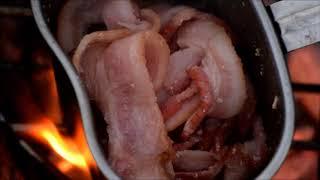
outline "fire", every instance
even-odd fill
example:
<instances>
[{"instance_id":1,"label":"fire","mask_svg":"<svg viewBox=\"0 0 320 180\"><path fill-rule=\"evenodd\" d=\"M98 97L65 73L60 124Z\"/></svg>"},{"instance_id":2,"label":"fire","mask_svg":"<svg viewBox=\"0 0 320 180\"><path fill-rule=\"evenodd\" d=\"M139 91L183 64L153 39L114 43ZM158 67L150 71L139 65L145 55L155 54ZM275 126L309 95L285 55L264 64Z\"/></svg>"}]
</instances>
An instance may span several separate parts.
<instances>
[{"instance_id":1,"label":"fire","mask_svg":"<svg viewBox=\"0 0 320 180\"><path fill-rule=\"evenodd\" d=\"M73 148L76 145L71 142L72 141L67 141L67 139L66 138L62 139L61 136L57 135L56 135L52 132L48 130L44 130L39 134L45 139L55 152L56 152L63 158L72 164L76 166L78 166L82 168L86 168L87 166L87 164L85 158L80 152Z\"/></svg>"},{"instance_id":2,"label":"fire","mask_svg":"<svg viewBox=\"0 0 320 180\"><path fill-rule=\"evenodd\" d=\"M21 80L19 82L21 89L19 96L14 96L13 103L17 110L18 117L24 117L16 124L11 124L12 128L21 138L24 142L23 145L28 147L25 149L40 160L44 161L47 165L52 165L70 179L80 179L91 180L93 175L99 175L97 169L97 167L86 142L80 114L80 112L75 112L77 104L70 104L71 112L64 112L60 104L60 100L58 86L55 77L55 70L53 64L54 59L49 52L44 49L39 47L32 52L32 64L34 67L31 75L30 84ZM66 123L64 117L71 117ZM67 129L62 125L69 124ZM70 128L71 122L74 127ZM97 174L90 174L94 172Z\"/></svg>"},{"instance_id":3,"label":"fire","mask_svg":"<svg viewBox=\"0 0 320 180\"><path fill-rule=\"evenodd\" d=\"M16 126L16 130L20 131L27 135L30 139L31 138L53 150L54 154L53 157L48 157L52 164L56 167L67 176L73 179L91 179L90 169L96 168L95 162L91 155L85 139L81 122L78 117L75 123L75 132L73 136L68 136L61 134L55 124L49 118L44 118L40 121L32 125L26 125Z\"/></svg>"}]
</instances>

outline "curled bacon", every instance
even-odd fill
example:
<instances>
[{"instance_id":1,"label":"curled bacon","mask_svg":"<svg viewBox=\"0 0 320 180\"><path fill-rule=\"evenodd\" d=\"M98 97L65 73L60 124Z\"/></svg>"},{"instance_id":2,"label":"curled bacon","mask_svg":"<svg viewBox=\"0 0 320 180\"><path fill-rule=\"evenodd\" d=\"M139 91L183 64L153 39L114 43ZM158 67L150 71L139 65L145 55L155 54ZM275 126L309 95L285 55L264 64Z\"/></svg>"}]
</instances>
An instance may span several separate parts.
<instances>
[{"instance_id":1,"label":"curled bacon","mask_svg":"<svg viewBox=\"0 0 320 180\"><path fill-rule=\"evenodd\" d=\"M58 17L57 28L57 39L64 52L70 55L80 42L83 36L88 33L88 28L92 25L100 24L104 22L102 16L104 0L93 0L89 1L85 0L68 0L64 5L61 10Z\"/></svg>"},{"instance_id":2,"label":"curled bacon","mask_svg":"<svg viewBox=\"0 0 320 180\"><path fill-rule=\"evenodd\" d=\"M184 7L184 8L174 15L166 25L162 28L161 33L165 39L169 42L175 33L182 24L184 22L190 20L195 17L198 13L199 12L194 9L189 7Z\"/></svg>"},{"instance_id":3,"label":"curled bacon","mask_svg":"<svg viewBox=\"0 0 320 180\"><path fill-rule=\"evenodd\" d=\"M173 176L173 172L171 160L173 154L171 143L168 137L160 110L156 102L155 90L159 81L155 81L158 73L154 75L148 71L156 72L160 69L153 69L153 67L161 68L159 63L169 59L169 49L165 41L157 32L151 31L145 31L133 34L125 30L111 30L113 31L98 32L88 35L82 40L75 53L73 61L81 77L84 81L90 94L103 114L108 124L108 158L110 165L115 171L120 176L124 179L146 179L152 177L155 179L169 179Z\"/></svg>"},{"instance_id":4,"label":"curled bacon","mask_svg":"<svg viewBox=\"0 0 320 180\"><path fill-rule=\"evenodd\" d=\"M177 171L197 171L206 169L211 166L216 162L216 160L213 153L205 151L197 150L185 150L183 151L179 151L176 153L176 157L173 163L174 169Z\"/></svg>"},{"instance_id":5,"label":"curled bacon","mask_svg":"<svg viewBox=\"0 0 320 180\"><path fill-rule=\"evenodd\" d=\"M200 129L195 133L187 140L181 143L177 143L173 145L174 150L179 151L187 150L191 148L197 144L202 141L202 137L201 136L203 132L202 133L202 129Z\"/></svg>"},{"instance_id":6,"label":"curled bacon","mask_svg":"<svg viewBox=\"0 0 320 180\"><path fill-rule=\"evenodd\" d=\"M151 24L151 26L150 30L152 30L156 32L159 32L161 27L160 23L160 19L159 17L153 10L149 9L142 9L141 12L141 17L145 20Z\"/></svg>"},{"instance_id":7,"label":"curled bacon","mask_svg":"<svg viewBox=\"0 0 320 180\"><path fill-rule=\"evenodd\" d=\"M179 172L175 173L175 178L178 179L212 179L216 176L218 175L221 170L223 166L224 165L218 164L214 164L216 165L211 166L206 170L191 172Z\"/></svg>"},{"instance_id":8,"label":"curled bacon","mask_svg":"<svg viewBox=\"0 0 320 180\"><path fill-rule=\"evenodd\" d=\"M197 93L197 88L195 84L193 82L190 87L189 87L184 91L179 94L176 95L171 97L163 104L162 108L161 108L164 119L166 120L175 114L181 107L183 102Z\"/></svg>"},{"instance_id":9,"label":"curled bacon","mask_svg":"<svg viewBox=\"0 0 320 180\"><path fill-rule=\"evenodd\" d=\"M182 133L182 139L186 140L197 128L207 113L212 103L212 97L209 82L207 76L199 66L194 66L186 71L190 77L192 81L191 85L187 89L181 93L177 95L171 97L166 101L162 107L162 112L165 120L166 120L175 115L178 111L182 109L183 102L198 92L199 92L200 100L199 98L200 104L195 108L188 108L186 109L189 113L191 109L192 113L187 119L184 115L184 118L179 118L174 121L174 128L169 128L170 131L177 127L185 121L187 120ZM187 101L186 104L190 104L190 101ZM184 114L189 114L188 112ZM168 131L168 125L167 128Z\"/></svg>"},{"instance_id":10,"label":"curled bacon","mask_svg":"<svg viewBox=\"0 0 320 180\"><path fill-rule=\"evenodd\" d=\"M200 103L200 99L198 95L196 95L189 100L185 102L177 112L171 117L165 121L165 123L167 131L171 131L175 129L182 124L187 121L188 117L190 117L194 112L196 110Z\"/></svg>"},{"instance_id":11,"label":"curled bacon","mask_svg":"<svg viewBox=\"0 0 320 180\"><path fill-rule=\"evenodd\" d=\"M153 30L157 32L160 30L160 19L158 15L153 10L149 9L139 9L138 5L134 2L130 0L109 0L105 2L103 10L103 19L109 30L110 29L127 28L133 31L138 32L142 30Z\"/></svg>"},{"instance_id":12,"label":"curled bacon","mask_svg":"<svg viewBox=\"0 0 320 180\"><path fill-rule=\"evenodd\" d=\"M183 131L181 135L182 139L187 139L197 128L207 113L212 103L212 97L208 78L207 76L200 67L196 66L194 66L188 70L188 74L195 83L199 90L200 98L200 102L201 102L199 106L195 112L187 121L184 127Z\"/></svg>"}]
</instances>

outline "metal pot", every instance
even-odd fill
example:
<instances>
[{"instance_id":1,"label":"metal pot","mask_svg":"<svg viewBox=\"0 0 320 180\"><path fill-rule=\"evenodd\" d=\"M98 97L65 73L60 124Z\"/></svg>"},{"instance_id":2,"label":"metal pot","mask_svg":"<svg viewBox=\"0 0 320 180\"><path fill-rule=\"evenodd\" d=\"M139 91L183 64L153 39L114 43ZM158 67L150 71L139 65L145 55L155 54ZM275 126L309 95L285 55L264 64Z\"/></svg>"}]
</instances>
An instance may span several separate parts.
<instances>
[{"instance_id":1,"label":"metal pot","mask_svg":"<svg viewBox=\"0 0 320 180\"><path fill-rule=\"evenodd\" d=\"M291 87L282 50L271 21L261 0L238 1L230 0L207 0L195 1L188 0L184 1L174 1L177 3L184 3L192 6L212 13L225 20L237 37L237 50L243 61L244 65L249 77L253 84L258 98L258 111L262 116L267 135L267 143L273 155L267 165L256 178L259 179L269 179L276 173L286 156L290 146L293 132L294 120L294 105ZM57 43L53 35L56 30L55 26L57 15L64 1L60 0L31 0L34 16L38 26L42 34L64 68L72 84L79 103L88 144L100 170L108 179L119 179L109 166L103 153L97 141L89 100L82 83L71 63L68 58L63 52Z\"/></svg>"}]
</instances>

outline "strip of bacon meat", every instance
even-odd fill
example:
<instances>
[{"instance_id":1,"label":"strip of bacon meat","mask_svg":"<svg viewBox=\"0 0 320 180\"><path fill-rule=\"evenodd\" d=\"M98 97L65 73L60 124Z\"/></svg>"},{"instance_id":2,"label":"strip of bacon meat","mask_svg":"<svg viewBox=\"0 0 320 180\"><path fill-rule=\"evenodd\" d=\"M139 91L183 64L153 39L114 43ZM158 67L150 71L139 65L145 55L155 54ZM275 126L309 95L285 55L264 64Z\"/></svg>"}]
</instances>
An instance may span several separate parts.
<instances>
[{"instance_id":1,"label":"strip of bacon meat","mask_svg":"<svg viewBox=\"0 0 320 180\"><path fill-rule=\"evenodd\" d=\"M124 179L168 179L173 176L173 172L171 160L173 151L171 143L167 135L162 116L156 101L156 97L153 84L147 68L148 62L160 62L160 60L169 58L169 49L164 39L157 33L153 31L144 31L139 33L131 34L126 30L110 30L112 31L99 32L85 36L75 53L73 60L92 98L96 101L108 124L109 144L108 142L109 161L113 169ZM160 66L151 66L154 67L162 67Z\"/></svg>"}]
</instances>

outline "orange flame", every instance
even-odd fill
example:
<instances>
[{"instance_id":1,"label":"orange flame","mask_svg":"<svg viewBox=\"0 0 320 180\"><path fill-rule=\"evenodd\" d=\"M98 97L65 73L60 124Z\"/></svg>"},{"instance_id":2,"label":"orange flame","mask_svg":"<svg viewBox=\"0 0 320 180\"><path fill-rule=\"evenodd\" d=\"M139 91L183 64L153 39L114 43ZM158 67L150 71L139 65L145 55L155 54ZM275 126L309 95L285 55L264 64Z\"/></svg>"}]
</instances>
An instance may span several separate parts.
<instances>
[{"instance_id":1,"label":"orange flame","mask_svg":"<svg viewBox=\"0 0 320 180\"><path fill-rule=\"evenodd\" d=\"M66 138L62 139L62 137L49 130L42 130L40 133L41 135L47 142L52 148L55 152L56 152L63 158L72 164L79 167L83 168L87 167L87 164L84 156L78 151L74 148L75 144L73 144L73 142L67 140Z\"/></svg>"},{"instance_id":2,"label":"orange flame","mask_svg":"<svg viewBox=\"0 0 320 180\"><path fill-rule=\"evenodd\" d=\"M34 125L30 125L30 128L25 129L23 132L35 139L49 146L62 160L58 161L55 159L53 163L61 172L68 176L72 176L72 179L92 179L90 173L90 168L96 168L95 162L91 155L90 151L85 140L82 125L80 120L78 118L75 124L75 132L74 136L66 136L61 134L53 122L48 118L44 118L38 123Z\"/></svg>"},{"instance_id":3,"label":"orange flame","mask_svg":"<svg viewBox=\"0 0 320 180\"><path fill-rule=\"evenodd\" d=\"M35 71L32 72L32 88L26 85L24 89L25 93L20 97L16 98L17 110L18 108L22 118L23 117L28 117L19 124L11 124L12 128L28 142L32 142L31 144L26 143L27 146L31 145L29 151L40 158L49 162L71 179L92 179L91 174L91 170L97 170L95 162L92 157L84 136L84 132L82 127L80 113L72 114L78 116L71 119L75 130L73 135L67 135L61 132L57 125L63 125L63 112L60 106L60 102L55 75L55 70L52 63L53 59L50 54L45 49L39 48L32 53L32 64L36 65ZM43 147L50 152L48 156L41 156L44 154L37 154L37 151L43 150ZM38 95L37 99L33 99L31 90ZM33 141L42 148L31 148L35 147ZM24 108L30 106L33 108Z\"/></svg>"}]
</instances>

